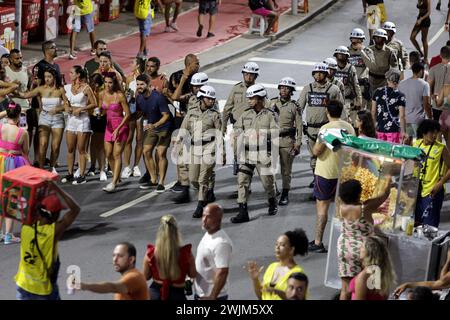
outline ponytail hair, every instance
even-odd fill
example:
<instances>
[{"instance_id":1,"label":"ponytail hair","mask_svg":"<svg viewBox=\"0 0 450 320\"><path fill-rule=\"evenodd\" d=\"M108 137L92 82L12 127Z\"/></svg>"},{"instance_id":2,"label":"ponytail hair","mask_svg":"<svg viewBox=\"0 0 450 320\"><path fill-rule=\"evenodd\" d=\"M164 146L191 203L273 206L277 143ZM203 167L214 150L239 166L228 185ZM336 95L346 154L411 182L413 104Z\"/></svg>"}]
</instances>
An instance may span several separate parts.
<instances>
[{"instance_id":1,"label":"ponytail hair","mask_svg":"<svg viewBox=\"0 0 450 320\"><path fill-rule=\"evenodd\" d=\"M21 112L21 107L20 105L13 102L10 102L6 109L7 117L10 119L16 119L20 116Z\"/></svg>"},{"instance_id":2,"label":"ponytail hair","mask_svg":"<svg viewBox=\"0 0 450 320\"><path fill-rule=\"evenodd\" d=\"M73 66L74 71L79 75L79 79L81 80L88 81L88 73L87 69L79 65L74 65L76 66Z\"/></svg>"},{"instance_id":3,"label":"ponytail hair","mask_svg":"<svg viewBox=\"0 0 450 320\"><path fill-rule=\"evenodd\" d=\"M176 219L171 215L166 215L161 218L156 240L155 249L158 267L158 271L161 279L174 280L178 279L181 273L179 265L179 250L181 241Z\"/></svg>"}]
</instances>

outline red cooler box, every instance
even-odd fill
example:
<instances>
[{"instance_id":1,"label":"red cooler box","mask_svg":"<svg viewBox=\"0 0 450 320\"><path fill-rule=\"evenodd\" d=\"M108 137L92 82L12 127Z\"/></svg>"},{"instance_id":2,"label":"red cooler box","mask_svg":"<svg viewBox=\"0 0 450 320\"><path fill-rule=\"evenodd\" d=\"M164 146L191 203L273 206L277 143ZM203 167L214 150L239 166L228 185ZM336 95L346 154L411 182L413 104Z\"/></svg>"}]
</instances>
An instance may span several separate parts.
<instances>
[{"instance_id":1,"label":"red cooler box","mask_svg":"<svg viewBox=\"0 0 450 320\"><path fill-rule=\"evenodd\" d=\"M118 18L120 13L120 4L119 0L100 0L100 20L103 21L109 21L114 20Z\"/></svg>"},{"instance_id":2,"label":"red cooler box","mask_svg":"<svg viewBox=\"0 0 450 320\"><path fill-rule=\"evenodd\" d=\"M75 12L74 7L74 0L60 0L59 3L59 33L62 34L70 34L73 28L74 12Z\"/></svg>"},{"instance_id":3,"label":"red cooler box","mask_svg":"<svg viewBox=\"0 0 450 320\"><path fill-rule=\"evenodd\" d=\"M15 12L15 7L0 7L0 44L9 50L14 49L14 34Z\"/></svg>"},{"instance_id":4,"label":"red cooler box","mask_svg":"<svg viewBox=\"0 0 450 320\"><path fill-rule=\"evenodd\" d=\"M55 181L58 179L58 175L47 171L29 166L24 166L5 173L2 177L1 185L2 191L1 193L2 197L1 213L3 217L12 218L17 220L24 224L30 225L34 223L36 218L34 214L35 212L37 203L49 193L48 187L46 181L51 179Z\"/></svg>"},{"instance_id":5,"label":"red cooler box","mask_svg":"<svg viewBox=\"0 0 450 320\"><path fill-rule=\"evenodd\" d=\"M22 0L22 31L30 30L39 26L39 21L41 6L41 0ZM5 0L3 2L9 6L15 6L15 0Z\"/></svg>"}]
</instances>

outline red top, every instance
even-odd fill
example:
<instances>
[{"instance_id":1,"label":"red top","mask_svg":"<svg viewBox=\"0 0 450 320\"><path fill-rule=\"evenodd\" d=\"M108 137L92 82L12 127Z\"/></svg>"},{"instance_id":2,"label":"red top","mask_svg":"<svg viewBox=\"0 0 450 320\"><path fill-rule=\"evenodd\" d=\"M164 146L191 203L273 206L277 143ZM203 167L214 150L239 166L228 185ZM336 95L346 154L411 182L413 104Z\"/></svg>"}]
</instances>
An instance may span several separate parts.
<instances>
[{"instance_id":1,"label":"red top","mask_svg":"<svg viewBox=\"0 0 450 320\"><path fill-rule=\"evenodd\" d=\"M429 67L430 69L434 66L442 62L442 59L440 55L436 55L438 56L433 57L431 60Z\"/></svg>"},{"instance_id":2,"label":"red top","mask_svg":"<svg viewBox=\"0 0 450 320\"><path fill-rule=\"evenodd\" d=\"M161 300L167 300L169 293L169 287L173 284L184 284L187 275L189 270L189 262L191 255L192 244L188 244L180 248L178 265L179 264L181 274L179 278L175 280L171 280L161 279L157 267L154 254L155 250L155 246L150 243L147 247L147 257L152 276L154 280L162 281L163 283L161 290Z\"/></svg>"},{"instance_id":3,"label":"red top","mask_svg":"<svg viewBox=\"0 0 450 320\"><path fill-rule=\"evenodd\" d=\"M381 294L375 293L368 291L366 295L365 300L386 300L386 297L382 296ZM351 293L351 300L356 300L356 277L357 279L356 275L350 282L349 286L349 290Z\"/></svg>"}]
</instances>

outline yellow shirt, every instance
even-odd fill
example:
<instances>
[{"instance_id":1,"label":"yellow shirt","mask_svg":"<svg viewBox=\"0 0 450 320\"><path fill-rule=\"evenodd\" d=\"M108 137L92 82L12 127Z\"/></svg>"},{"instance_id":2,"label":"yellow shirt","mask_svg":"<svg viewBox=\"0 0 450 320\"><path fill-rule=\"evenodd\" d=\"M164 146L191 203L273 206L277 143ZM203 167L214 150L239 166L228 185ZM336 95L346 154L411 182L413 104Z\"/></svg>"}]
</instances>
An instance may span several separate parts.
<instances>
[{"instance_id":1,"label":"yellow shirt","mask_svg":"<svg viewBox=\"0 0 450 320\"><path fill-rule=\"evenodd\" d=\"M281 264L279 262L275 262L270 264L265 273L264 272L262 287L263 285L262 294L262 300L282 300L280 296L276 294L271 292L267 292L264 288L269 288L276 268ZM290 275L294 273L299 272L304 273L303 269L297 265L288 271L272 288L286 293L287 285L287 281Z\"/></svg>"},{"instance_id":2,"label":"yellow shirt","mask_svg":"<svg viewBox=\"0 0 450 320\"><path fill-rule=\"evenodd\" d=\"M76 5L79 9L80 16L91 14L93 11L93 5L91 0L76 0Z\"/></svg>"},{"instance_id":3,"label":"yellow shirt","mask_svg":"<svg viewBox=\"0 0 450 320\"><path fill-rule=\"evenodd\" d=\"M51 224L41 225L38 223L37 227L38 235L37 239L39 251L35 244L35 226L23 225L21 233L21 247L20 245L21 254L19 266L15 279L17 286L33 294L40 295L47 295L51 294L53 288L50 280L50 276L57 250L54 246L55 230L55 223ZM41 257L39 249L43 257L44 261Z\"/></svg>"},{"instance_id":4,"label":"yellow shirt","mask_svg":"<svg viewBox=\"0 0 450 320\"><path fill-rule=\"evenodd\" d=\"M334 152L327 148L325 150L322 154L318 156L314 174L326 179L337 179L339 175L338 169L339 161L339 156L342 151ZM335 120L337 121L332 121L324 125L320 128L320 133L326 129L345 129L350 135L355 135L355 132L351 124L345 121L341 120Z\"/></svg>"}]
</instances>

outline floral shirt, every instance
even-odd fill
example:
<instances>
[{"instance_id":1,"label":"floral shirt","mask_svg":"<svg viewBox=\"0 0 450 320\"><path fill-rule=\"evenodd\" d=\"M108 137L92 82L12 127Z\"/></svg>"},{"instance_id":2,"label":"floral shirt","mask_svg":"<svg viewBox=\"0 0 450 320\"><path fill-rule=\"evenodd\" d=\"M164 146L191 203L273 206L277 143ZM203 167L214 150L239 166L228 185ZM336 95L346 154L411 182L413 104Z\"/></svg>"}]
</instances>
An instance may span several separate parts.
<instances>
[{"instance_id":1,"label":"floral shirt","mask_svg":"<svg viewBox=\"0 0 450 320\"><path fill-rule=\"evenodd\" d=\"M405 95L398 90L388 87L383 87L376 90L374 94L372 99L376 104L376 112L377 116L376 120L377 130L379 132L387 133L391 133L400 132L400 128L399 113L400 107L405 107Z\"/></svg>"}]
</instances>

